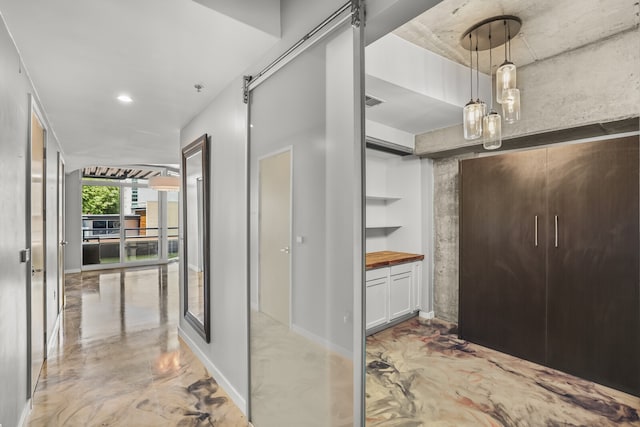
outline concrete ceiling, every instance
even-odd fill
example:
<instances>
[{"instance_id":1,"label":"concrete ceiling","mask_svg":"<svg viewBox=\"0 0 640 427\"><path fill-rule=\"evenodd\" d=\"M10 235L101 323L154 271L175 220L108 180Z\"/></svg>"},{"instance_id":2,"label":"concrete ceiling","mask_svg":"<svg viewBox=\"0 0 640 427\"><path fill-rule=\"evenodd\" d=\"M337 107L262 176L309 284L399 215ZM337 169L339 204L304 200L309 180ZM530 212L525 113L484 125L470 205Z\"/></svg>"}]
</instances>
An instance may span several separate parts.
<instances>
[{"instance_id":1,"label":"concrete ceiling","mask_svg":"<svg viewBox=\"0 0 640 427\"><path fill-rule=\"evenodd\" d=\"M537 1L525 0L444 0L413 20L395 30L394 34L428 50L464 65L469 66L469 51L460 46L460 38L468 28L485 19L500 15L516 15L523 21L520 33L513 39L511 48L512 60L517 66L524 66L532 62L546 59L614 35L637 26L640 21L640 8L637 0L541 0ZM504 48L495 48L493 71L504 60ZM480 54L480 70L488 74L489 63L488 53Z\"/></svg>"},{"instance_id":2,"label":"concrete ceiling","mask_svg":"<svg viewBox=\"0 0 640 427\"><path fill-rule=\"evenodd\" d=\"M464 66L469 67L469 51L460 46L460 38L468 28L481 21L496 15L516 15L522 19L522 29L512 42L511 49L512 61L519 67L567 52L636 27L640 24L640 7L637 0L543 0L539 1L521 0L444 0L396 30L392 33L413 44ZM401 88L391 83L368 75L366 81L367 93L385 100L384 104L366 110L368 119L408 132L417 134L461 123L463 102L456 105L439 102L407 87ZM489 60L487 52L480 52L480 69L482 73L489 74ZM504 59L504 48L495 48L492 73ZM394 63L396 68L408 70L416 67L403 63ZM468 83L462 79L455 84L464 85L468 89ZM391 59L395 54L390 51L388 55Z\"/></svg>"},{"instance_id":3,"label":"concrete ceiling","mask_svg":"<svg viewBox=\"0 0 640 427\"><path fill-rule=\"evenodd\" d=\"M238 76L277 42L278 37L190 0L55 0L0 0L0 11L16 43L35 86L51 125L65 152L68 170L90 165L179 164L179 130L211 101L221 89ZM115 99L122 92L134 98L131 104L123 104ZM198 94L194 84L202 84L205 88Z\"/></svg>"}]
</instances>

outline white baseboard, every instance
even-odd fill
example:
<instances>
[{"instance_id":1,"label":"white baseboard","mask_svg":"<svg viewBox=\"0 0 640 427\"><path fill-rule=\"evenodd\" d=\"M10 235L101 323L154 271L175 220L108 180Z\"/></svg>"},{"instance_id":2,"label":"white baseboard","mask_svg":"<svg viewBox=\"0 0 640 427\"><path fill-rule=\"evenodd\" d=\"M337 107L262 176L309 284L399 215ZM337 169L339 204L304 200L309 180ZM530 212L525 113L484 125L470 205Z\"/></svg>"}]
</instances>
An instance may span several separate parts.
<instances>
[{"instance_id":1,"label":"white baseboard","mask_svg":"<svg viewBox=\"0 0 640 427\"><path fill-rule=\"evenodd\" d=\"M231 398L244 414L246 417L247 411L247 405L246 400L221 372L202 351L190 337L185 333L183 329L178 326L178 334L180 338L182 338L192 351L205 367L209 373Z\"/></svg>"},{"instance_id":2,"label":"white baseboard","mask_svg":"<svg viewBox=\"0 0 640 427\"><path fill-rule=\"evenodd\" d=\"M47 357L50 355L54 347L54 346L58 339L58 334L60 326L61 318L62 316L58 313L54 327L50 336L49 337L49 341L47 347Z\"/></svg>"},{"instance_id":3,"label":"white baseboard","mask_svg":"<svg viewBox=\"0 0 640 427\"><path fill-rule=\"evenodd\" d=\"M75 269L65 269L64 272L66 274L76 273L80 273L82 270L79 268Z\"/></svg>"},{"instance_id":4,"label":"white baseboard","mask_svg":"<svg viewBox=\"0 0 640 427\"><path fill-rule=\"evenodd\" d=\"M351 359L353 358L353 353L350 351L336 344L331 342L326 339L308 331L294 324L290 327L292 331L301 335L313 342L336 353L337 353L346 358Z\"/></svg>"},{"instance_id":5,"label":"white baseboard","mask_svg":"<svg viewBox=\"0 0 640 427\"><path fill-rule=\"evenodd\" d=\"M432 311L426 312L421 310L419 313L419 317L421 318L428 319L434 319L435 317L434 311Z\"/></svg>"},{"instance_id":6,"label":"white baseboard","mask_svg":"<svg viewBox=\"0 0 640 427\"><path fill-rule=\"evenodd\" d=\"M32 399L28 399L26 402L19 420L17 426L18 427L26 427L26 423L31 410Z\"/></svg>"},{"instance_id":7,"label":"white baseboard","mask_svg":"<svg viewBox=\"0 0 640 427\"><path fill-rule=\"evenodd\" d=\"M197 266L198 265L188 264L188 269L191 271L196 272L200 272L203 270Z\"/></svg>"}]
</instances>

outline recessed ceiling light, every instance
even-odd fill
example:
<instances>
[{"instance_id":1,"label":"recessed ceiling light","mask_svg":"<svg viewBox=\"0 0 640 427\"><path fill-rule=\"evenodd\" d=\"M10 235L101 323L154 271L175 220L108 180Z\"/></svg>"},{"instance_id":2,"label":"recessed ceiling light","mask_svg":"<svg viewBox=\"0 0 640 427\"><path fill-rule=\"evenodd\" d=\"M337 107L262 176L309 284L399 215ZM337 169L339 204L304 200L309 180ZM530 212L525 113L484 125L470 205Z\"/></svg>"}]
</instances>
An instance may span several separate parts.
<instances>
[{"instance_id":1,"label":"recessed ceiling light","mask_svg":"<svg viewBox=\"0 0 640 427\"><path fill-rule=\"evenodd\" d=\"M133 102L132 98L130 96L123 94L122 94L117 97L117 98L120 102L125 103L129 103Z\"/></svg>"}]
</instances>

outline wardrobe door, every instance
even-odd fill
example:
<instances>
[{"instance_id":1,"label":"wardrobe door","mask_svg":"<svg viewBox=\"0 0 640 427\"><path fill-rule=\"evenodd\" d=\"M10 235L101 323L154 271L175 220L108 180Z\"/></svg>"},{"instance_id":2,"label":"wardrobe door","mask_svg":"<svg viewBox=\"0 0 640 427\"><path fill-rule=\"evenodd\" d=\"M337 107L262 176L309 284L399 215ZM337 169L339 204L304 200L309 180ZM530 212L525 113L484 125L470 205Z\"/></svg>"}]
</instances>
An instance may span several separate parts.
<instances>
[{"instance_id":1,"label":"wardrobe door","mask_svg":"<svg viewBox=\"0 0 640 427\"><path fill-rule=\"evenodd\" d=\"M545 354L545 262L544 223L546 187L546 150L530 151L461 161L460 166L460 298L459 329L461 338L530 360L543 362Z\"/></svg>"},{"instance_id":2,"label":"wardrobe door","mask_svg":"<svg viewBox=\"0 0 640 427\"><path fill-rule=\"evenodd\" d=\"M555 368L636 394L640 393L639 200L639 159L638 136L621 139L557 147L548 150L549 219L548 248L548 364Z\"/></svg>"}]
</instances>

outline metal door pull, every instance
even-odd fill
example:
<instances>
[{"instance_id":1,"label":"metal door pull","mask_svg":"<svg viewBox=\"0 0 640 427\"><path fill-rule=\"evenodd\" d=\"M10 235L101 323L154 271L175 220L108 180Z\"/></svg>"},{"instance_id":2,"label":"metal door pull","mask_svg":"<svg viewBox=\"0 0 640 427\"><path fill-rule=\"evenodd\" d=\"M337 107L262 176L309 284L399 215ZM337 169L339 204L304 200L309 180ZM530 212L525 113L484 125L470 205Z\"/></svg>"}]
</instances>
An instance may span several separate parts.
<instances>
[{"instance_id":1,"label":"metal door pull","mask_svg":"<svg viewBox=\"0 0 640 427\"><path fill-rule=\"evenodd\" d=\"M555 215L554 219L555 225L555 246L556 248L559 247L558 242L558 215Z\"/></svg>"},{"instance_id":2,"label":"metal door pull","mask_svg":"<svg viewBox=\"0 0 640 427\"><path fill-rule=\"evenodd\" d=\"M290 253L290 250L288 246L285 247L279 250L281 251L279 252L288 253L286 254Z\"/></svg>"},{"instance_id":3,"label":"metal door pull","mask_svg":"<svg viewBox=\"0 0 640 427\"><path fill-rule=\"evenodd\" d=\"M538 217L537 215L533 218L535 218L534 227L534 246L537 247L538 247Z\"/></svg>"}]
</instances>

